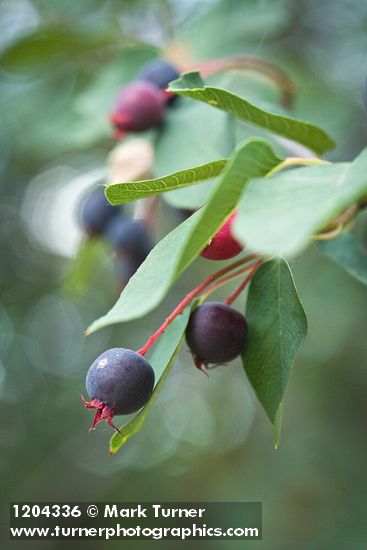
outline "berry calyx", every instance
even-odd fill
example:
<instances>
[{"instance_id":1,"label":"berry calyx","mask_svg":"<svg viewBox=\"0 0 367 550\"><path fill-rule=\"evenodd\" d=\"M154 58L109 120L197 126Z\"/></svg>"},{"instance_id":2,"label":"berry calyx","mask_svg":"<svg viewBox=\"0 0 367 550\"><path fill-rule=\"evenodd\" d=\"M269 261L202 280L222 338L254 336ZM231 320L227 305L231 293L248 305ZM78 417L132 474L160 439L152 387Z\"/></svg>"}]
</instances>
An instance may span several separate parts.
<instances>
[{"instance_id":1,"label":"berry calyx","mask_svg":"<svg viewBox=\"0 0 367 550\"><path fill-rule=\"evenodd\" d=\"M152 82L161 89L165 91L166 99L171 102L178 97L176 95L166 91L168 84L172 81L177 79L180 75L179 70L173 65L167 61L162 59L156 59L144 65L137 75L138 79Z\"/></svg>"},{"instance_id":2,"label":"berry calyx","mask_svg":"<svg viewBox=\"0 0 367 550\"><path fill-rule=\"evenodd\" d=\"M113 416L130 414L137 411L146 404L153 390L155 377L153 369L147 360L136 352L123 348L113 348L106 351L97 358L89 369L86 378L86 388L91 402L87 402L81 395L85 408L97 409L90 431L100 422L105 419L115 430L119 431L112 421Z\"/></svg>"},{"instance_id":3,"label":"berry calyx","mask_svg":"<svg viewBox=\"0 0 367 550\"><path fill-rule=\"evenodd\" d=\"M115 129L115 138L121 138L128 132L139 132L159 126L163 120L165 101L162 92L157 86L150 82L146 81L136 81L122 88L117 97L113 111L110 116L111 122Z\"/></svg>"},{"instance_id":4,"label":"berry calyx","mask_svg":"<svg viewBox=\"0 0 367 550\"><path fill-rule=\"evenodd\" d=\"M186 329L186 341L193 355L196 367L202 370L203 366L207 368L210 363L216 365L225 363L234 359L241 354L247 341L248 329L247 322L245 318L241 313L229 306L220 302L211 301L204 303L198 307L191 313L188 325Z\"/></svg>"},{"instance_id":5,"label":"berry calyx","mask_svg":"<svg viewBox=\"0 0 367 550\"><path fill-rule=\"evenodd\" d=\"M104 191L104 187L99 186L87 194L85 198L81 201L79 216L80 224L88 235L91 236L101 235L104 231L109 221L122 211L120 208L115 206L110 205L105 196Z\"/></svg>"},{"instance_id":6,"label":"berry calyx","mask_svg":"<svg viewBox=\"0 0 367 550\"><path fill-rule=\"evenodd\" d=\"M237 213L238 212L233 212L227 220L214 236L206 247L202 251L200 255L206 259L215 260L225 260L233 257L239 254L243 250L244 246L236 240L232 234L232 226Z\"/></svg>"}]
</instances>

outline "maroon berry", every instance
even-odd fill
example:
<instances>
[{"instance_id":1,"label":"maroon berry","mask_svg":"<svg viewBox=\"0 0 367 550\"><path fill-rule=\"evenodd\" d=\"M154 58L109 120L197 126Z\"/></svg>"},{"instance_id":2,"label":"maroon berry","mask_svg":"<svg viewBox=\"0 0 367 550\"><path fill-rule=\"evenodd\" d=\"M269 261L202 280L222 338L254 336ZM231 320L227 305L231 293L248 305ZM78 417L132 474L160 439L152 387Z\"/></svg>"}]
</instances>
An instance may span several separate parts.
<instances>
[{"instance_id":1,"label":"maroon berry","mask_svg":"<svg viewBox=\"0 0 367 550\"><path fill-rule=\"evenodd\" d=\"M113 111L111 115L111 121L115 129L115 137L120 138L124 136L127 132L139 132L159 126L163 118L165 107L165 100L161 90L157 86L150 82L146 81L136 81L121 89L117 97Z\"/></svg>"},{"instance_id":2,"label":"maroon berry","mask_svg":"<svg viewBox=\"0 0 367 550\"><path fill-rule=\"evenodd\" d=\"M232 225L237 214L237 212L233 212L228 219L214 236L210 242L202 251L200 255L206 259L215 260L225 260L233 257L237 255L245 248L236 240L232 234Z\"/></svg>"},{"instance_id":3,"label":"maroon berry","mask_svg":"<svg viewBox=\"0 0 367 550\"><path fill-rule=\"evenodd\" d=\"M201 369L203 364L206 368L209 363L216 364L222 364L232 360L242 353L247 339L248 329L247 322L244 316L236 310L224 303L211 301L213 302L206 302L195 309L191 314L186 331L186 341L190 349L193 354L196 366Z\"/></svg>"},{"instance_id":4,"label":"maroon berry","mask_svg":"<svg viewBox=\"0 0 367 550\"><path fill-rule=\"evenodd\" d=\"M87 402L82 396L83 403L86 407L96 409L96 411L91 430L104 419L118 431L112 421L113 415L121 415L130 414L137 411L147 403L154 386L154 372L148 361L141 355L134 351L122 348L112 348L100 355L89 368L86 379L86 388L91 402Z\"/></svg>"}]
</instances>

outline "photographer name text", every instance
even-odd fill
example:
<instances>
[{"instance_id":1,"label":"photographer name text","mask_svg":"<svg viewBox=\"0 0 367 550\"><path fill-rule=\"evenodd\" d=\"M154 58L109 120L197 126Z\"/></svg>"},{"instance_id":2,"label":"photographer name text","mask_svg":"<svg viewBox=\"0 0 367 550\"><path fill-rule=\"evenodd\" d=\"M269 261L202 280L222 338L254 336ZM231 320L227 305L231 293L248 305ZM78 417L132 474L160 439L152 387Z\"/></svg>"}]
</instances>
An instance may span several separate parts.
<instances>
[{"instance_id":1,"label":"photographer name text","mask_svg":"<svg viewBox=\"0 0 367 550\"><path fill-rule=\"evenodd\" d=\"M152 504L147 507L144 507L138 503L135 507L120 507L116 504L106 504L103 513L103 517L110 518L150 518L148 517L157 518L203 518L206 511L206 508L165 507L160 504Z\"/></svg>"}]
</instances>

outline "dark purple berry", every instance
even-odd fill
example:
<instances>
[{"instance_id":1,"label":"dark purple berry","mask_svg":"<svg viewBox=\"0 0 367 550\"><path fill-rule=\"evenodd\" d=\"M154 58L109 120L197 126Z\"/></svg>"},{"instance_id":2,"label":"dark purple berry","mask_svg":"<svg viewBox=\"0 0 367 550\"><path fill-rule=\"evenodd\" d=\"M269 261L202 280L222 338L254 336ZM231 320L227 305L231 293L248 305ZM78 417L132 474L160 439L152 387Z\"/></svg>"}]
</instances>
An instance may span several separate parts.
<instances>
[{"instance_id":1,"label":"dark purple berry","mask_svg":"<svg viewBox=\"0 0 367 550\"><path fill-rule=\"evenodd\" d=\"M99 186L90 192L89 192L82 201L80 207L79 217L81 225L87 234L91 236L99 235L103 233L108 222L122 211L120 208L109 204L105 196L103 186Z\"/></svg>"},{"instance_id":2,"label":"dark purple berry","mask_svg":"<svg viewBox=\"0 0 367 550\"><path fill-rule=\"evenodd\" d=\"M145 258L141 260L137 260L132 257L128 255L121 255L117 260L115 269L119 285L118 290L120 293L129 281L131 277L135 274L138 269L143 262Z\"/></svg>"},{"instance_id":3,"label":"dark purple berry","mask_svg":"<svg viewBox=\"0 0 367 550\"><path fill-rule=\"evenodd\" d=\"M164 96L159 88L151 82L143 81L136 81L122 88L117 97L113 111L111 115L111 121L115 128L115 138L121 138L128 132L141 132L159 126L163 119L165 107L165 100Z\"/></svg>"},{"instance_id":4,"label":"dark purple berry","mask_svg":"<svg viewBox=\"0 0 367 550\"><path fill-rule=\"evenodd\" d=\"M140 80L150 81L160 88L160 89L165 90L170 82L177 79L180 75L179 70L173 65L167 61L160 59L156 59L144 65L138 74L137 78ZM171 93L167 93L167 100L171 101L177 98L177 96Z\"/></svg>"},{"instance_id":5,"label":"dark purple berry","mask_svg":"<svg viewBox=\"0 0 367 550\"><path fill-rule=\"evenodd\" d=\"M115 218L107 225L105 233L106 237L114 247L117 253L134 261L140 265L149 253L153 246L147 230L145 226L141 221L128 219L121 216Z\"/></svg>"},{"instance_id":6,"label":"dark purple berry","mask_svg":"<svg viewBox=\"0 0 367 550\"><path fill-rule=\"evenodd\" d=\"M96 409L94 420L91 429L104 419L117 430L112 421L113 415L124 415L134 413L146 404L152 392L154 385L154 372L148 361L141 355L134 351L122 348L112 348L101 354L89 368L86 379L86 388L91 402L87 402L82 396L83 403L86 407Z\"/></svg>"},{"instance_id":7,"label":"dark purple berry","mask_svg":"<svg viewBox=\"0 0 367 550\"><path fill-rule=\"evenodd\" d=\"M195 363L198 368L207 367L209 363L216 364L222 364L230 361L240 355L244 348L247 338L248 331L247 322L244 316L236 310L222 302L204 302L191 313L186 332L186 341L194 357Z\"/></svg>"}]
</instances>

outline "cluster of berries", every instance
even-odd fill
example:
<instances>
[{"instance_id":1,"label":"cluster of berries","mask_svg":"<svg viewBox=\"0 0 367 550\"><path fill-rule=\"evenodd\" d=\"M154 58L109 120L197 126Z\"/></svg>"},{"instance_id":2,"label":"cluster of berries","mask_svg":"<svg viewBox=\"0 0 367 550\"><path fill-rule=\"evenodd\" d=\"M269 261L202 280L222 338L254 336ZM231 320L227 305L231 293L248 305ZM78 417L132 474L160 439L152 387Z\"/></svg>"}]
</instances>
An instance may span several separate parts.
<instances>
[{"instance_id":1,"label":"cluster of berries","mask_svg":"<svg viewBox=\"0 0 367 550\"><path fill-rule=\"evenodd\" d=\"M122 286L125 285L141 264L149 253L153 246L152 242L145 225L142 221L130 219L123 211L120 207L110 205L105 196L103 186L98 186L86 195L81 204L80 213L80 222L84 230L89 237L103 236L111 243L115 250L117 258L117 267L119 280Z\"/></svg>"},{"instance_id":2,"label":"cluster of berries","mask_svg":"<svg viewBox=\"0 0 367 550\"><path fill-rule=\"evenodd\" d=\"M137 75L136 80L130 83L121 89L116 99L114 107L110 116L111 122L114 128L114 137L119 140L129 132L140 132L160 126L163 120L165 111L167 104L172 104L178 97L166 91L168 84L179 77L179 71L175 66L164 60L159 59L146 64Z\"/></svg>"},{"instance_id":3,"label":"cluster of berries","mask_svg":"<svg viewBox=\"0 0 367 550\"><path fill-rule=\"evenodd\" d=\"M108 350L98 357L89 369L86 379L86 388L91 401L82 400L86 408L97 409L91 429L104 418L115 430L119 431L112 421L113 416L133 413L139 410L149 399L154 386L154 372L148 361L138 352L122 348L114 348ZM243 315L228 305L220 302L208 301L196 308L191 314L186 331L186 342L191 351L196 367L202 370L202 366L208 368L231 361L241 354L247 341L248 330L247 321ZM205 248L201 255L212 260L221 260L233 257L240 253L244 247L236 241L231 230L235 216L234 212Z\"/></svg>"},{"instance_id":4,"label":"cluster of berries","mask_svg":"<svg viewBox=\"0 0 367 550\"><path fill-rule=\"evenodd\" d=\"M117 430L112 421L114 415L130 414L139 410L149 399L153 389L155 380L153 368L141 353L124 348L114 348L106 351L96 359L87 373L86 386L90 401L83 400L84 406L96 410L91 430L103 419ZM118 95L111 116L111 121L115 129L115 138L121 138L128 132L139 132L161 125L166 106L175 100L175 96L166 91L168 84L179 76L179 71L171 64L162 60L156 60L144 66L137 76L137 80L124 87ZM247 340L247 323L244 316L228 305L218 302L205 302L192 312L186 331L186 342L192 353L195 365L200 369L228 362L240 355ZM111 206L105 199L103 188L98 188L85 199L81 214L82 225L89 236L104 234L113 245L118 255L124 257L124 264L130 272L124 274L129 278L148 254L152 245L146 228L139 222L128 220L122 213L120 208ZM202 257L212 260L226 260L239 254L244 247L232 235L232 226L236 213L233 213L201 252Z\"/></svg>"}]
</instances>

